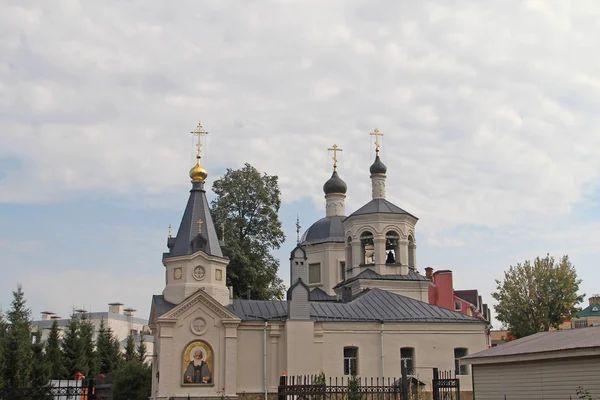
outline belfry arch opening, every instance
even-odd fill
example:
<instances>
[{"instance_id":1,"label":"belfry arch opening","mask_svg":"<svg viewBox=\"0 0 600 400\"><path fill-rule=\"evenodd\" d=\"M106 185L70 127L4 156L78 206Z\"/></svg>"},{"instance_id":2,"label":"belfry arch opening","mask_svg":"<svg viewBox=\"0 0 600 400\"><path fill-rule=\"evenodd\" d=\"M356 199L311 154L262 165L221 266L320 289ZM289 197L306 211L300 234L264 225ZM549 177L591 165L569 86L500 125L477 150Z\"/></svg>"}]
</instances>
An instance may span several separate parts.
<instances>
[{"instance_id":1,"label":"belfry arch opening","mask_svg":"<svg viewBox=\"0 0 600 400\"><path fill-rule=\"evenodd\" d=\"M414 239L412 235L409 235L408 240L408 264L410 268L415 268L415 249L416 247Z\"/></svg>"},{"instance_id":2,"label":"belfry arch opening","mask_svg":"<svg viewBox=\"0 0 600 400\"><path fill-rule=\"evenodd\" d=\"M385 236L386 256L386 264L396 264L400 262L400 235L395 231L392 230L387 232Z\"/></svg>"},{"instance_id":3,"label":"belfry arch opening","mask_svg":"<svg viewBox=\"0 0 600 400\"><path fill-rule=\"evenodd\" d=\"M360 237L361 243L361 265L373 265L375 262L374 235L369 231L367 231L362 233Z\"/></svg>"},{"instance_id":4,"label":"belfry arch opening","mask_svg":"<svg viewBox=\"0 0 600 400\"><path fill-rule=\"evenodd\" d=\"M346 242L346 246L345 255L346 253L345 262L345 268L353 268L354 264L353 265L352 250L352 237L348 235Z\"/></svg>"}]
</instances>

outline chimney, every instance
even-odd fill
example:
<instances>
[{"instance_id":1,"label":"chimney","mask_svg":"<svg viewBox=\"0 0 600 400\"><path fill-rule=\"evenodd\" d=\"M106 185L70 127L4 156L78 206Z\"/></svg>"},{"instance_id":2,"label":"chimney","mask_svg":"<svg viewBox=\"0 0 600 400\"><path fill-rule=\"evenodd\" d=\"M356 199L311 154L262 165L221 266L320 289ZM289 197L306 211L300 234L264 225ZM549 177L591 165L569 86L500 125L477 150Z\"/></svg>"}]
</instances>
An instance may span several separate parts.
<instances>
[{"instance_id":1,"label":"chimney","mask_svg":"<svg viewBox=\"0 0 600 400\"><path fill-rule=\"evenodd\" d=\"M448 270L438 270L433 274L434 280L436 287L436 305L450 310L454 310L454 299L453 278L452 271Z\"/></svg>"},{"instance_id":2,"label":"chimney","mask_svg":"<svg viewBox=\"0 0 600 400\"><path fill-rule=\"evenodd\" d=\"M55 315L55 313L49 311L45 311L41 313L41 320L44 321L51 320L53 315Z\"/></svg>"},{"instance_id":3,"label":"chimney","mask_svg":"<svg viewBox=\"0 0 600 400\"><path fill-rule=\"evenodd\" d=\"M121 314L122 315L124 311L124 304L122 303L117 302L113 303L109 303L109 313Z\"/></svg>"},{"instance_id":4,"label":"chimney","mask_svg":"<svg viewBox=\"0 0 600 400\"><path fill-rule=\"evenodd\" d=\"M137 310L136 310L132 308L125 308L123 311L124 315L130 317L134 317Z\"/></svg>"},{"instance_id":5,"label":"chimney","mask_svg":"<svg viewBox=\"0 0 600 400\"><path fill-rule=\"evenodd\" d=\"M348 303L352 301L352 288L347 286L345 286L341 288L342 296L342 302L344 303Z\"/></svg>"},{"instance_id":6,"label":"chimney","mask_svg":"<svg viewBox=\"0 0 600 400\"><path fill-rule=\"evenodd\" d=\"M426 274L426 278L433 280L433 268L431 267L426 267L425 270Z\"/></svg>"},{"instance_id":7,"label":"chimney","mask_svg":"<svg viewBox=\"0 0 600 400\"><path fill-rule=\"evenodd\" d=\"M589 298L589 305L596 304L600 304L600 294L596 294Z\"/></svg>"}]
</instances>

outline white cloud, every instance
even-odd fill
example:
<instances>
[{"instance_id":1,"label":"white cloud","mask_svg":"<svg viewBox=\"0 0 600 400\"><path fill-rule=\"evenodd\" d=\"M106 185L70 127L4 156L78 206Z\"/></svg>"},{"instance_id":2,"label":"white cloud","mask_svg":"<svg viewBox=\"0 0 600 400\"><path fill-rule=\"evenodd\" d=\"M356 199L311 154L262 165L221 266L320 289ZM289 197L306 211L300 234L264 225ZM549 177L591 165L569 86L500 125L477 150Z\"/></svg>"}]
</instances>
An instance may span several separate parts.
<instances>
[{"instance_id":1,"label":"white cloud","mask_svg":"<svg viewBox=\"0 0 600 400\"><path fill-rule=\"evenodd\" d=\"M556 231L577 205L587 202L598 182L600 166L599 72L600 8L596 2L494 1L459 3L442 1L310 2L178 2L177 7L156 1L88 2L74 1L7 4L0 17L0 159L19 159L19 167L0 172L0 201L16 203L58 201L79 193L161 193L187 184L186 175L194 160L190 131L200 118L210 133L203 159L211 181L225 167L237 168L248 160L261 170L279 175L285 202L297 201L300 194L322 208L322 186L332 168L324 150L335 142L344 149L341 174L349 184L348 210L356 209L370 198L368 170L374 151L367 133L377 126L384 134L383 160L389 166L388 191L391 201L422 218L418 228L442 246L469 246L478 239L470 229L460 238L443 238L450 230L471 225L492 229L500 236L515 229ZM181 207L181 200L173 201L172 207Z\"/></svg>"}]
</instances>

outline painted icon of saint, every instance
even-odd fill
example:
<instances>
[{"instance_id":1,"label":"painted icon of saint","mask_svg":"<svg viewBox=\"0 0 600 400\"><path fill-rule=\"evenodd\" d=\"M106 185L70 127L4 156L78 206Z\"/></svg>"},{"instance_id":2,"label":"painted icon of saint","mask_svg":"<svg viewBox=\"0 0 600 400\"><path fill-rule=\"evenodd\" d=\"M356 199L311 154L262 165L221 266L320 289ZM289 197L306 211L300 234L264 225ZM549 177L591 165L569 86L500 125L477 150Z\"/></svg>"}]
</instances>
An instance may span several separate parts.
<instances>
[{"instance_id":1,"label":"painted icon of saint","mask_svg":"<svg viewBox=\"0 0 600 400\"><path fill-rule=\"evenodd\" d=\"M204 348L198 346L191 349L190 354L190 361L184 374L184 383L191 384L212 384L212 373L206 361L207 359L206 352Z\"/></svg>"}]
</instances>

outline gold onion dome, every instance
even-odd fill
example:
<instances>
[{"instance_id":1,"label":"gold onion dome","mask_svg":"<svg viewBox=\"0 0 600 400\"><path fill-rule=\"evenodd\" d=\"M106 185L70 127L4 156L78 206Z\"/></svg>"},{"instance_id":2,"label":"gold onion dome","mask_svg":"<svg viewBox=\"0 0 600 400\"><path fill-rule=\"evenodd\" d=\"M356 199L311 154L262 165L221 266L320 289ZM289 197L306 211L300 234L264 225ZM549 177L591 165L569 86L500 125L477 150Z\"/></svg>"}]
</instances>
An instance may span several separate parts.
<instances>
[{"instance_id":1,"label":"gold onion dome","mask_svg":"<svg viewBox=\"0 0 600 400\"><path fill-rule=\"evenodd\" d=\"M197 156L197 164L193 167L191 168L190 173L190 177L192 180L192 182L204 182L208 175L207 172L200 162L200 156Z\"/></svg>"}]
</instances>

